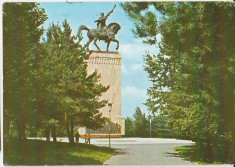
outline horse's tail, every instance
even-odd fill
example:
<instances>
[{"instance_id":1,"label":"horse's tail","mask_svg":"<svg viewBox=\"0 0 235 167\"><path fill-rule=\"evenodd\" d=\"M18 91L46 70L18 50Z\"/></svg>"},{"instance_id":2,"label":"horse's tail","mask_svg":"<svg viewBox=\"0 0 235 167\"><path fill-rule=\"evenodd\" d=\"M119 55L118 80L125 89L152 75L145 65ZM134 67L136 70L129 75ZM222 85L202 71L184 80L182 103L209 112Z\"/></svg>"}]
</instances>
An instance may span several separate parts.
<instances>
[{"instance_id":1,"label":"horse's tail","mask_svg":"<svg viewBox=\"0 0 235 167\"><path fill-rule=\"evenodd\" d=\"M80 25L82 26L79 26L78 31L78 37L80 35L82 30L86 30L89 31L89 28L84 25Z\"/></svg>"}]
</instances>

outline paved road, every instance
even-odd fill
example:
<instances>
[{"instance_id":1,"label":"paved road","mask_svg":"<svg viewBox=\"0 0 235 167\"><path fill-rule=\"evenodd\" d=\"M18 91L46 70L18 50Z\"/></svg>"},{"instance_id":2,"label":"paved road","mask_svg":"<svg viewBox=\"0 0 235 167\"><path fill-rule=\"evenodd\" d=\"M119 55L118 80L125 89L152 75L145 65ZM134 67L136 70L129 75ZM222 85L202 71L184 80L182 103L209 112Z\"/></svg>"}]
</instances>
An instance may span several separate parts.
<instances>
[{"instance_id":1,"label":"paved road","mask_svg":"<svg viewBox=\"0 0 235 167\"><path fill-rule=\"evenodd\" d=\"M167 143L167 144L162 143L160 144L118 144L112 145L112 147L117 148L117 153L113 156L107 161L103 164L112 165L195 165L195 164L180 157L179 156L177 152L172 149L172 147L183 145L186 145L178 143L176 144Z\"/></svg>"},{"instance_id":2,"label":"paved road","mask_svg":"<svg viewBox=\"0 0 235 167\"><path fill-rule=\"evenodd\" d=\"M109 160L104 163L104 164L111 165L193 165L195 164L180 157L179 157L178 153L171 148L173 147L182 145L186 145L184 144L171 144L169 143L165 144L161 143L162 144L118 144L112 145L112 147L117 149L117 153Z\"/></svg>"},{"instance_id":3,"label":"paved road","mask_svg":"<svg viewBox=\"0 0 235 167\"><path fill-rule=\"evenodd\" d=\"M170 139L164 138L119 138L115 139L111 139L111 147L118 149L115 155L114 155L107 161L103 164L110 165L195 165L195 164L185 159L181 158L177 152L172 149L173 147L178 146L191 145L195 144L194 142L187 140ZM97 145L108 146L108 138L104 139L92 139L90 143Z\"/></svg>"},{"instance_id":4,"label":"paved road","mask_svg":"<svg viewBox=\"0 0 235 167\"><path fill-rule=\"evenodd\" d=\"M177 146L190 145L195 144L194 142L187 140L170 139L162 138L115 138L111 140L111 147L117 149L116 155L114 155L107 161L103 164L112 165L195 165L195 164L185 159L181 158L177 152L172 149L173 147ZM103 146L108 146L108 138L91 138L91 144ZM58 141L63 142L68 142L68 138L58 138ZM79 141L84 144L84 139L82 137ZM40 139L45 140L45 138L37 138Z\"/></svg>"}]
</instances>

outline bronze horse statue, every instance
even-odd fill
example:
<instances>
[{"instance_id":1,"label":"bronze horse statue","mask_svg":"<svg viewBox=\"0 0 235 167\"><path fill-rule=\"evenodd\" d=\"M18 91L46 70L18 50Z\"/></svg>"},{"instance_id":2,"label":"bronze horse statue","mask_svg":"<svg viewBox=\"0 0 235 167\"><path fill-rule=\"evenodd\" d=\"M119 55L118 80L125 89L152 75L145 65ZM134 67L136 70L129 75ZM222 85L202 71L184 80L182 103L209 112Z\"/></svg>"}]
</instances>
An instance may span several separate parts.
<instances>
[{"instance_id":1,"label":"bronze horse statue","mask_svg":"<svg viewBox=\"0 0 235 167\"><path fill-rule=\"evenodd\" d=\"M121 28L121 26L117 23L110 23L108 26L101 30L95 29L90 29L84 25L81 25L78 30L78 36L80 35L82 30L88 30L87 35L89 39L85 46L87 47L87 50L89 50L89 45L93 40L94 42L94 44L100 52L100 49L96 42L98 41L96 40L103 40L107 43L107 47L106 51L108 51L110 43L111 42L116 42L117 44L116 50L118 50L119 46L119 42L116 38L115 40L115 36Z\"/></svg>"}]
</instances>

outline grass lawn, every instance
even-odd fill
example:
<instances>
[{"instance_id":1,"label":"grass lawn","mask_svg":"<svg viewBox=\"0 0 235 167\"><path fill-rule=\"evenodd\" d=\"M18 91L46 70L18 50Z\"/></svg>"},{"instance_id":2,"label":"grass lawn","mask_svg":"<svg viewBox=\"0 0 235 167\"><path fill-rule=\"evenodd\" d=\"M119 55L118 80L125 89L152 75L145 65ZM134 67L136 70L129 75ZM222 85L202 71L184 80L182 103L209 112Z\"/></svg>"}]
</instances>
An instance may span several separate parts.
<instances>
[{"instance_id":1,"label":"grass lawn","mask_svg":"<svg viewBox=\"0 0 235 167\"><path fill-rule=\"evenodd\" d=\"M4 146L3 159L5 165L98 165L103 164L106 160L110 158L115 151L116 150L106 147L101 147L92 145L80 144L74 144L72 145L68 143L64 143L60 142L56 143L49 142L37 140L27 140L20 144L16 141L4 142Z\"/></svg>"},{"instance_id":2,"label":"grass lawn","mask_svg":"<svg viewBox=\"0 0 235 167\"><path fill-rule=\"evenodd\" d=\"M218 162L210 163L203 161L202 158L201 158L198 156L196 154L195 146L177 146L173 148L176 152L177 150L181 156L182 157L190 161L197 163L197 164L206 165L213 164L211 165L222 164L222 162Z\"/></svg>"}]
</instances>

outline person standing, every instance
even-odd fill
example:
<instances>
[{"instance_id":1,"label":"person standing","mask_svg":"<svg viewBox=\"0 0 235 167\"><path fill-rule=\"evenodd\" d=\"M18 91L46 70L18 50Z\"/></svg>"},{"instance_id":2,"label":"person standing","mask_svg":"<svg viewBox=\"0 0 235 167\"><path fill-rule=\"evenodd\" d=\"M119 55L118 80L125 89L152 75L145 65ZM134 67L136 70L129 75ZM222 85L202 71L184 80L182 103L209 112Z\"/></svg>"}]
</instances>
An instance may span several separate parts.
<instances>
[{"instance_id":1,"label":"person standing","mask_svg":"<svg viewBox=\"0 0 235 167\"><path fill-rule=\"evenodd\" d=\"M90 132L87 136L87 141L89 145L90 143L90 137L91 139Z\"/></svg>"},{"instance_id":2,"label":"person standing","mask_svg":"<svg viewBox=\"0 0 235 167\"><path fill-rule=\"evenodd\" d=\"M88 141L87 140L87 134L84 135L85 143L86 145Z\"/></svg>"},{"instance_id":3,"label":"person standing","mask_svg":"<svg viewBox=\"0 0 235 167\"><path fill-rule=\"evenodd\" d=\"M79 138L80 136L78 131L75 136L76 143L79 143Z\"/></svg>"}]
</instances>

